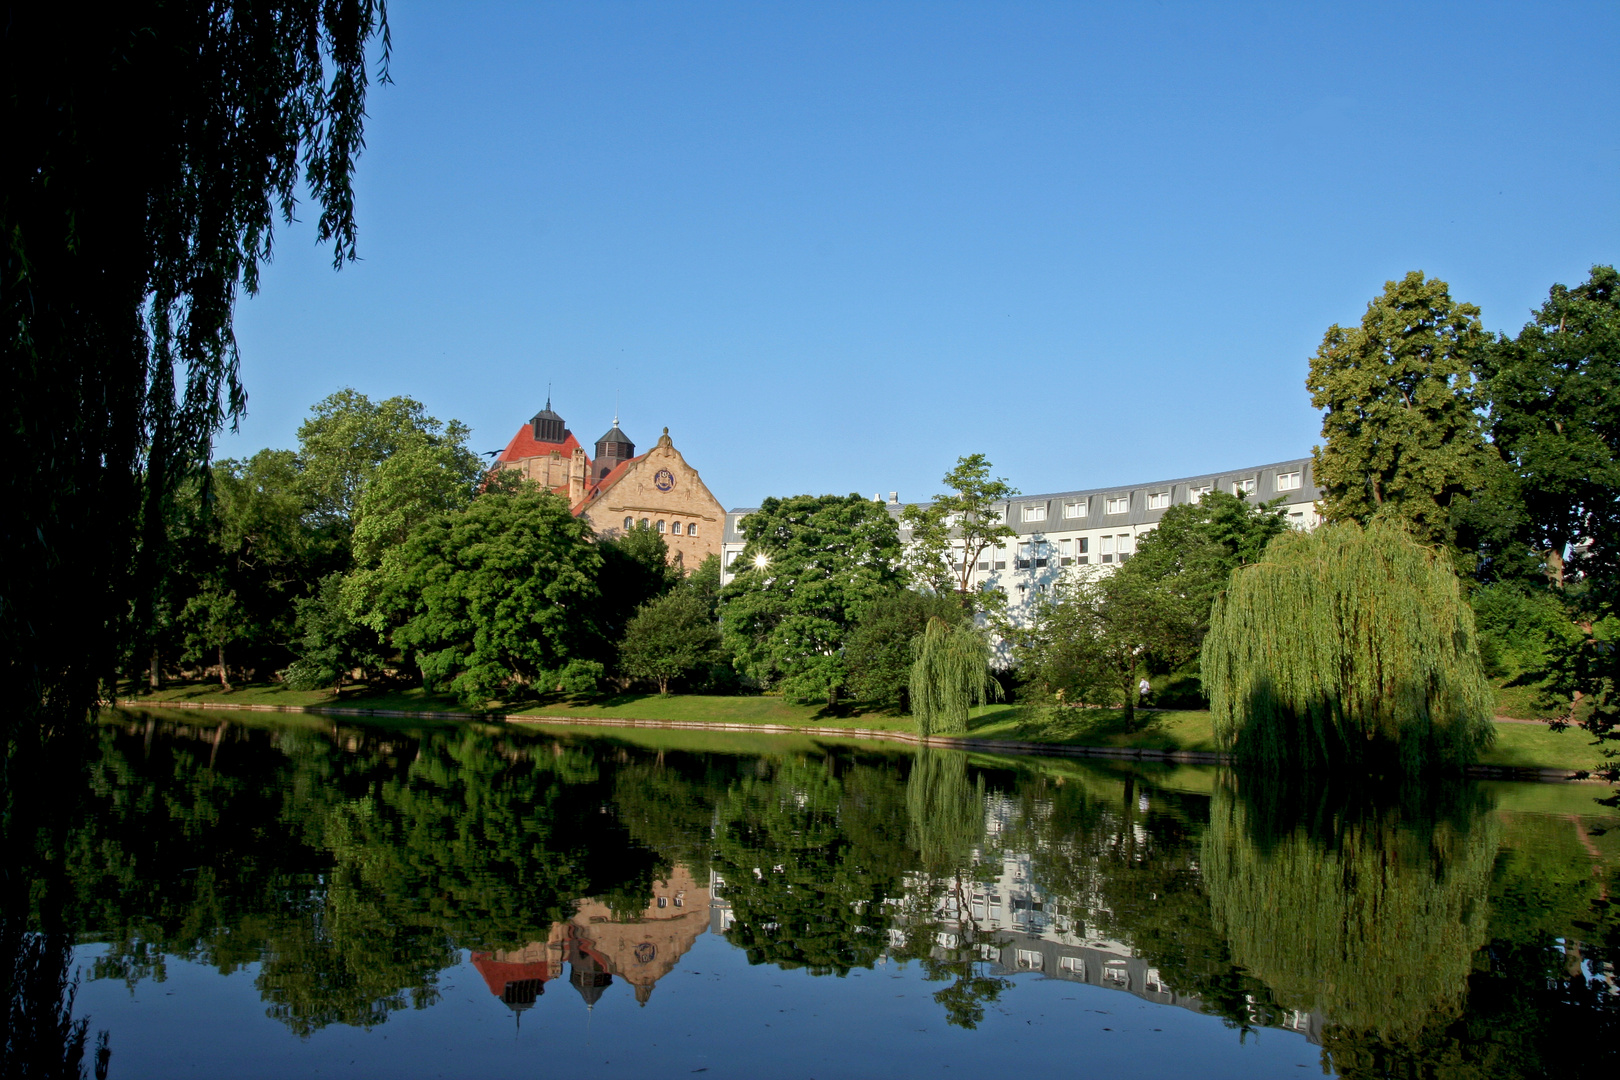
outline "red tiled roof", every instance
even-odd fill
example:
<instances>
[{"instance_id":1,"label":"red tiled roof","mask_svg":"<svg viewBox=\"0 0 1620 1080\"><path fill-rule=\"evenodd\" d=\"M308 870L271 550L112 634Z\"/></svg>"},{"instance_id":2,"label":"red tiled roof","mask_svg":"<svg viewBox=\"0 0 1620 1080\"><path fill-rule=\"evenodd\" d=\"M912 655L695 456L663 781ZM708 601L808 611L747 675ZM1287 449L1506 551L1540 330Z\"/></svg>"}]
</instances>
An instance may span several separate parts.
<instances>
[{"instance_id":1,"label":"red tiled roof","mask_svg":"<svg viewBox=\"0 0 1620 1080\"><path fill-rule=\"evenodd\" d=\"M552 976L550 964L544 961L523 964L495 960L490 953L474 952L471 957L472 965L479 971L491 993L498 997L502 995L508 983L529 980L549 980Z\"/></svg>"},{"instance_id":2,"label":"red tiled roof","mask_svg":"<svg viewBox=\"0 0 1620 1080\"><path fill-rule=\"evenodd\" d=\"M517 432L497 460L499 462L513 462L558 451L565 460L571 458L574 450L581 446L571 431L566 432L565 440L561 443L541 442L535 438L532 424L525 423Z\"/></svg>"},{"instance_id":3,"label":"red tiled roof","mask_svg":"<svg viewBox=\"0 0 1620 1080\"><path fill-rule=\"evenodd\" d=\"M629 466L647 455L643 454L620 463L606 476L595 482L588 485L585 498L582 502L581 506L592 501L617 483Z\"/></svg>"}]
</instances>

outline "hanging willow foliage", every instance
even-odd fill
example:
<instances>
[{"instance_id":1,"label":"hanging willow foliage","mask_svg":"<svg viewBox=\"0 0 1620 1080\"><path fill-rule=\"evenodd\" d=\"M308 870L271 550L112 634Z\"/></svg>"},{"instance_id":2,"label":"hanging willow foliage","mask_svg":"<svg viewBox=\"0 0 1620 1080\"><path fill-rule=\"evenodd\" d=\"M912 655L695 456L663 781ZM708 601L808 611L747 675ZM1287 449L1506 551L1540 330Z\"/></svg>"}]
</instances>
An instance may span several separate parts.
<instances>
[{"instance_id":1,"label":"hanging willow foliage","mask_svg":"<svg viewBox=\"0 0 1620 1080\"><path fill-rule=\"evenodd\" d=\"M906 796L912 843L920 855L924 872L938 876L953 874L971 865L974 849L981 846L984 838L985 790L982 776L975 782L968 777L966 752L951 750L938 750L924 747L918 751L908 778Z\"/></svg>"},{"instance_id":2,"label":"hanging willow foliage","mask_svg":"<svg viewBox=\"0 0 1620 1080\"><path fill-rule=\"evenodd\" d=\"M912 711L917 718L919 733L925 737L935 734L965 734L968 728L968 716L970 708L1000 698L1000 687L989 671L990 649L985 635L966 622L952 625L934 616L912 642L913 660L909 686Z\"/></svg>"},{"instance_id":3,"label":"hanging willow foliage","mask_svg":"<svg viewBox=\"0 0 1620 1080\"><path fill-rule=\"evenodd\" d=\"M1202 671L1218 742L1242 762L1276 771L1299 767L1395 765L1411 773L1438 766L1457 768L1473 760L1492 740L1492 692L1480 662L1473 618L1446 557L1416 543L1395 525L1346 523L1276 538L1260 562L1236 572L1214 607L1202 654Z\"/></svg>"},{"instance_id":4,"label":"hanging willow foliage","mask_svg":"<svg viewBox=\"0 0 1620 1080\"><path fill-rule=\"evenodd\" d=\"M1481 810L1414 821L1395 808L1333 808L1285 831L1227 784L1217 786L1201 851L1201 865L1215 926L1227 940L1233 960L1265 983L1286 1008L1321 1012L1330 1024L1395 1039L1415 1036L1426 1024L1460 1013L1475 955L1489 934L1487 895L1500 835L1495 815Z\"/></svg>"}]
</instances>

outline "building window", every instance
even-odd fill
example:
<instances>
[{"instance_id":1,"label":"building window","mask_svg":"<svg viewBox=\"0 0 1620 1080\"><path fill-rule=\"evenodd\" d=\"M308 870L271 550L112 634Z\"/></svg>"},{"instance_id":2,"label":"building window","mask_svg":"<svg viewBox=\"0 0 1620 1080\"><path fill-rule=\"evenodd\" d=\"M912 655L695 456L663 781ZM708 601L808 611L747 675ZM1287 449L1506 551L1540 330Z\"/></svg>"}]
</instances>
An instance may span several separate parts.
<instances>
[{"instance_id":1,"label":"building window","mask_svg":"<svg viewBox=\"0 0 1620 1080\"><path fill-rule=\"evenodd\" d=\"M649 519L645 518L641 518L639 522L640 527L647 527L649 524Z\"/></svg>"},{"instance_id":2,"label":"building window","mask_svg":"<svg viewBox=\"0 0 1620 1080\"><path fill-rule=\"evenodd\" d=\"M1298 471L1278 473L1276 480L1276 491L1298 490L1302 485L1302 474Z\"/></svg>"},{"instance_id":3,"label":"building window","mask_svg":"<svg viewBox=\"0 0 1620 1080\"><path fill-rule=\"evenodd\" d=\"M1018 949L1017 954L1017 965L1020 969L1029 970L1041 970L1044 965L1044 958L1042 952L1035 950Z\"/></svg>"},{"instance_id":4,"label":"building window","mask_svg":"<svg viewBox=\"0 0 1620 1080\"><path fill-rule=\"evenodd\" d=\"M661 909L663 908L667 908L668 904L668 898L664 896L659 896L657 899L656 906Z\"/></svg>"},{"instance_id":5,"label":"building window","mask_svg":"<svg viewBox=\"0 0 1620 1080\"><path fill-rule=\"evenodd\" d=\"M1114 560L1114 537L1110 535L1105 535L1100 538L1099 550L1100 556L1100 561L1104 563L1112 563Z\"/></svg>"},{"instance_id":6,"label":"building window","mask_svg":"<svg viewBox=\"0 0 1620 1080\"><path fill-rule=\"evenodd\" d=\"M1076 550L1077 554L1086 554L1089 550L1089 537L1081 537L1076 540Z\"/></svg>"},{"instance_id":7,"label":"building window","mask_svg":"<svg viewBox=\"0 0 1620 1080\"><path fill-rule=\"evenodd\" d=\"M1046 517L1047 508L1045 504L1033 504L1023 506L1022 519L1026 522L1035 522L1044 521Z\"/></svg>"},{"instance_id":8,"label":"building window","mask_svg":"<svg viewBox=\"0 0 1620 1080\"><path fill-rule=\"evenodd\" d=\"M1234 495L1239 495L1252 494L1256 488L1256 480L1252 478L1236 481L1232 485Z\"/></svg>"},{"instance_id":9,"label":"building window","mask_svg":"<svg viewBox=\"0 0 1620 1080\"><path fill-rule=\"evenodd\" d=\"M682 524L678 521L673 521L671 524L671 531L672 535L681 535L682 531Z\"/></svg>"},{"instance_id":10,"label":"building window","mask_svg":"<svg viewBox=\"0 0 1620 1080\"><path fill-rule=\"evenodd\" d=\"M1108 497L1105 504L1105 512L1108 514L1122 514L1128 512L1129 504L1129 496L1123 496L1121 497Z\"/></svg>"},{"instance_id":11,"label":"building window","mask_svg":"<svg viewBox=\"0 0 1620 1080\"><path fill-rule=\"evenodd\" d=\"M1167 491L1163 492L1150 494L1147 499L1147 508L1150 510L1156 510L1168 508L1171 503L1171 493Z\"/></svg>"},{"instance_id":12,"label":"building window","mask_svg":"<svg viewBox=\"0 0 1620 1080\"><path fill-rule=\"evenodd\" d=\"M726 552L725 560L725 564L728 568L734 563L740 552L735 550Z\"/></svg>"},{"instance_id":13,"label":"building window","mask_svg":"<svg viewBox=\"0 0 1620 1080\"><path fill-rule=\"evenodd\" d=\"M982 560L977 563L977 570L982 571L990 571L990 562L987 560Z\"/></svg>"},{"instance_id":14,"label":"building window","mask_svg":"<svg viewBox=\"0 0 1620 1080\"><path fill-rule=\"evenodd\" d=\"M666 523L663 519L659 519L656 523L655 527L657 533L662 534L666 533Z\"/></svg>"},{"instance_id":15,"label":"building window","mask_svg":"<svg viewBox=\"0 0 1620 1080\"><path fill-rule=\"evenodd\" d=\"M686 530L686 534L689 536L698 536L698 526L696 522L692 523L688 523Z\"/></svg>"},{"instance_id":16,"label":"building window","mask_svg":"<svg viewBox=\"0 0 1620 1080\"><path fill-rule=\"evenodd\" d=\"M1128 989L1130 981L1128 968L1125 961L1111 961L1106 964L1103 971L1103 976L1105 983Z\"/></svg>"},{"instance_id":17,"label":"building window","mask_svg":"<svg viewBox=\"0 0 1620 1080\"><path fill-rule=\"evenodd\" d=\"M1085 961L1083 957L1077 956L1065 956L1060 958L1060 970L1070 973L1081 980L1085 980Z\"/></svg>"},{"instance_id":18,"label":"building window","mask_svg":"<svg viewBox=\"0 0 1620 1080\"><path fill-rule=\"evenodd\" d=\"M634 520L631 516L624 519L624 529L629 532L634 526Z\"/></svg>"},{"instance_id":19,"label":"building window","mask_svg":"<svg viewBox=\"0 0 1620 1080\"><path fill-rule=\"evenodd\" d=\"M1206 484L1202 485L1189 485L1189 498L1191 502L1200 502L1204 496L1210 493L1213 485Z\"/></svg>"},{"instance_id":20,"label":"building window","mask_svg":"<svg viewBox=\"0 0 1620 1080\"><path fill-rule=\"evenodd\" d=\"M1068 501L1064 505L1064 518L1085 518L1087 515L1087 504L1085 500Z\"/></svg>"}]
</instances>

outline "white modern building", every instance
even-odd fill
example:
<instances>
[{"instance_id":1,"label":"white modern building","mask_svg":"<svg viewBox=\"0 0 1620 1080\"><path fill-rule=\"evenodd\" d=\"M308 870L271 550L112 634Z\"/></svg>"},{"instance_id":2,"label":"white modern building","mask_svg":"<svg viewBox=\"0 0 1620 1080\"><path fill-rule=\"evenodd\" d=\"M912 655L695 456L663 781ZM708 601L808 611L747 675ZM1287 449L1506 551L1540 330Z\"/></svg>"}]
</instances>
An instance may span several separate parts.
<instances>
[{"instance_id":1,"label":"white modern building","mask_svg":"<svg viewBox=\"0 0 1620 1080\"><path fill-rule=\"evenodd\" d=\"M973 571L974 586L1001 588L1009 597L1009 612L1014 615L1048 591L1068 568L1082 566L1109 567L1130 558L1140 537L1153 529L1170 506L1197 501L1204 493L1217 489L1246 495L1253 503L1281 499L1288 522L1296 528L1313 529L1319 522L1317 503L1320 493L1313 481L1310 457L1247 468L1128 486L1018 496L999 505L998 510L1018 535L1004 546L983 553ZM740 524L754 508L738 508L727 511L721 554L723 583L732 580L732 565L746 547ZM898 518L905 505L891 492L887 509ZM909 531L901 529L902 542L909 542Z\"/></svg>"}]
</instances>

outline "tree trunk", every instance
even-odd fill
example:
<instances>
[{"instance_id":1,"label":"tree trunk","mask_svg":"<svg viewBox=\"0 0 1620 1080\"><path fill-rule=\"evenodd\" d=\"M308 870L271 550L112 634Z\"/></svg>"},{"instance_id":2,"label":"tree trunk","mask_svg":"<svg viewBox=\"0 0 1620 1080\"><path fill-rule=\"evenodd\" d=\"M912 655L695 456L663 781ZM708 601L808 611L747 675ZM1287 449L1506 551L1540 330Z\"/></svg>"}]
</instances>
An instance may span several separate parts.
<instances>
[{"instance_id":1,"label":"tree trunk","mask_svg":"<svg viewBox=\"0 0 1620 1080\"><path fill-rule=\"evenodd\" d=\"M668 678L663 676L658 677L659 694L662 696L667 695Z\"/></svg>"},{"instance_id":2,"label":"tree trunk","mask_svg":"<svg viewBox=\"0 0 1620 1080\"><path fill-rule=\"evenodd\" d=\"M148 679L150 690L155 691L162 689L162 673L160 656L158 650L154 647L150 659Z\"/></svg>"},{"instance_id":3,"label":"tree trunk","mask_svg":"<svg viewBox=\"0 0 1620 1080\"><path fill-rule=\"evenodd\" d=\"M225 692L230 692L232 688L228 680L225 657L224 643L220 642L217 647L217 653L219 668L220 683Z\"/></svg>"},{"instance_id":4,"label":"tree trunk","mask_svg":"<svg viewBox=\"0 0 1620 1080\"><path fill-rule=\"evenodd\" d=\"M1561 546L1555 546L1548 551L1546 558L1546 572L1554 587L1560 589L1564 588L1564 572L1565 566Z\"/></svg>"},{"instance_id":5,"label":"tree trunk","mask_svg":"<svg viewBox=\"0 0 1620 1080\"><path fill-rule=\"evenodd\" d=\"M1137 696L1137 675L1133 666L1125 683L1124 730L1127 734L1134 732Z\"/></svg>"}]
</instances>

